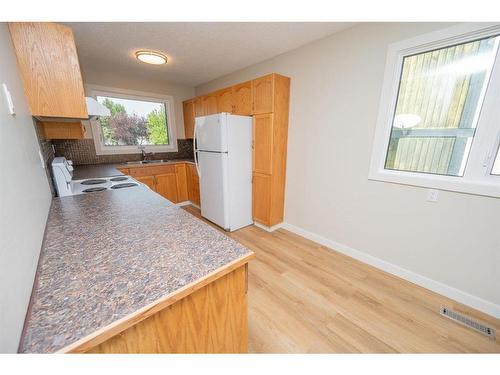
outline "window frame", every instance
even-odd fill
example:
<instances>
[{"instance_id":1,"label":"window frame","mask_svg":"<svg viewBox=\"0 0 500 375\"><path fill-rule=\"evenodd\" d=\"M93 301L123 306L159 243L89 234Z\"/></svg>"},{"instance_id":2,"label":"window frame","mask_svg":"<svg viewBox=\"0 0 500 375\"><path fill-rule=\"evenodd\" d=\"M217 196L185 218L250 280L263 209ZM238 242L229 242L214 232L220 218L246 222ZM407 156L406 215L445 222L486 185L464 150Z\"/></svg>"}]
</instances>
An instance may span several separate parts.
<instances>
[{"instance_id":1,"label":"window frame","mask_svg":"<svg viewBox=\"0 0 500 375\"><path fill-rule=\"evenodd\" d=\"M500 110L495 110L495 106L500 107L500 51L498 51L481 108L480 114L463 176L455 176L386 169L385 165L391 133L394 113L396 106L404 57L492 36L500 34L500 23L468 23L425 34L389 45L388 49L382 90L374 138L368 179L372 180L466 193L496 197L500 197L500 176L491 175L495 154L500 142L500 122L494 116L500 114Z\"/></svg>"},{"instance_id":2,"label":"window frame","mask_svg":"<svg viewBox=\"0 0 500 375\"><path fill-rule=\"evenodd\" d=\"M97 155L135 154L141 154L142 147L148 153L171 152L177 152L178 150L174 111L174 97L167 95L161 95L139 91L122 89L93 85L87 85L86 87L88 94L97 100L97 96L101 96L114 97L122 99L138 100L146 101L159 102L164 104L167 118L167 129L169 137L169 145L144 145L140 146L134 145L128 146L104 145L104 141L100 124L98 120L94 119L90 121L95 148Z\"/></svg>"}]
</instances>

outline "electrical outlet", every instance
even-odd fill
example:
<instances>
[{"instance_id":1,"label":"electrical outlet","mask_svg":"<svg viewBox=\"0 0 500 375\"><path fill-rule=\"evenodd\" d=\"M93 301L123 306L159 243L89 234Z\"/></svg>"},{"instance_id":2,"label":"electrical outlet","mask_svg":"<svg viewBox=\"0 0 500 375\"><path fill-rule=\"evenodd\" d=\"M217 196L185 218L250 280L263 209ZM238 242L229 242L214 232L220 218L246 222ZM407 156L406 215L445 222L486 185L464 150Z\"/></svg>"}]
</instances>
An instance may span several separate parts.
<instances>
[{"instance_id":1,"label":"electrical outlet","mask_svg":"<svg viewBox=\"0 0 500 375\"><path fill-rule=\"evenodd\" d=\"M427 192L427 201L432 202L437 202L438 200L439 194L439 190L431 189L430 188Z\"/></svg>"}]
</instances>

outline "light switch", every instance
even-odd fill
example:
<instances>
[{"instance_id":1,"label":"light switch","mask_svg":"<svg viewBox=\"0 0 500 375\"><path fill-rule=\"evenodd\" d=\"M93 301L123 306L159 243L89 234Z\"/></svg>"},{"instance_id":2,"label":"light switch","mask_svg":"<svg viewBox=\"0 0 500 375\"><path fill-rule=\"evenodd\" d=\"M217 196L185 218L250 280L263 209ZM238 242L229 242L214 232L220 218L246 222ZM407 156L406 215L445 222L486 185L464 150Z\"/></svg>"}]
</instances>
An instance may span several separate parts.
<instances>
[{"instance_id":1,"label":"light switch","mask_svg":"<svg viewBox=\"0 0 500 375\"><path fill-rule=\"evenodd\" d=\"M14 116L15 114L15 110L11 95L6 84L4 83L2 84L3 88L4 96L5 96L9 111L10 114Z\"/></svg>"},{"instance_id":2,"label":"light switch","mask_svg":"<svg viewBox=\"0 0 500 375\"><path fill-rule=\"evenodd\" d=\"M432 202L437 202L438 200L439 194L439 190L431 189L430 188L427 192L427 201Z\"/></svg>"}]
</instances>

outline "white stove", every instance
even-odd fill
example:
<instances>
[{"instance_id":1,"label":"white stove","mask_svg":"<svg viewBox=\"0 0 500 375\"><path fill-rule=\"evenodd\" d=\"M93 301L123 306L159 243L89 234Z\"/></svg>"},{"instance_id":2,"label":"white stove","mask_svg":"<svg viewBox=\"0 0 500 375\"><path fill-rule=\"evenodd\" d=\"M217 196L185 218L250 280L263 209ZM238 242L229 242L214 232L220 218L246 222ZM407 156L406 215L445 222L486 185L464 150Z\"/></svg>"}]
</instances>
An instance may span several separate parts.
<instances>
[{"instance_id":1,"label":"white stove","mask_svg":"<svg viewBox=\"0 0 500 375\"><path fill-rule=\"evenodd\" d=\"M115 190L139 186L138 182L129 176L114 176L99 178L95 178L80 180L73 180L73 169L72 162L62 157L55 157L52 163L52 168L57 191L59 197L91 193L108 190Z\"/></svg>"}]
</instances>

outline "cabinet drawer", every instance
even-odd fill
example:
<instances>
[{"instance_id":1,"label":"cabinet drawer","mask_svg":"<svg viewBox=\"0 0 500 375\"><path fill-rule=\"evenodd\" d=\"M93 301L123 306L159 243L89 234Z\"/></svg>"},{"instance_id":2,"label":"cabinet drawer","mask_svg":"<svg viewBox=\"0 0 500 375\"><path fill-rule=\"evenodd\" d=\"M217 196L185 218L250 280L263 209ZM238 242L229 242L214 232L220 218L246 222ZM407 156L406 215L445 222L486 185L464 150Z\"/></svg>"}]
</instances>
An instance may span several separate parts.
<instances>
[{"instance_id":1,"label":"cabinet drawer","mask_svg":"<svg viewBox=\"0 0 500 375\"><path fill-rule=\"evenodd\" d=\"M175 165L164 165L160 166L146 166L136 167L130 168L130 176L135 177L154 175L169 173L175 173Z\"/></svg>"}]
</instances>

